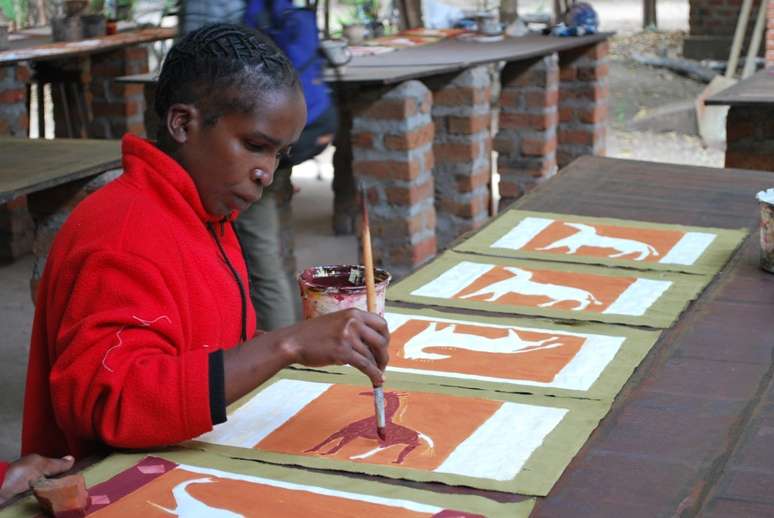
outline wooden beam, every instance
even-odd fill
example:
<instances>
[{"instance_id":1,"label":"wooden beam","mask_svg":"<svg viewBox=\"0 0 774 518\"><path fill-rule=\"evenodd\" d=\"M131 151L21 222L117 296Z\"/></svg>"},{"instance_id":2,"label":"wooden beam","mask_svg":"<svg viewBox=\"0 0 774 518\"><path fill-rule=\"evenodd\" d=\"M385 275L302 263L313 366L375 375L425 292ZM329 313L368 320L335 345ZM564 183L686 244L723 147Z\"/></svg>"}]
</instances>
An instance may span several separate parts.
<instances>
[{"instance_id":1,"label":"wooden beam","mask_svg":"<svg viewBox=\"0 0 774 518\"><path fill-rule=\"evenodd\" d=\"M643 28L654 27L658 27L657 18L657 11L656 6L657 0L643 0Z\"/></svg>"}]
</instances>

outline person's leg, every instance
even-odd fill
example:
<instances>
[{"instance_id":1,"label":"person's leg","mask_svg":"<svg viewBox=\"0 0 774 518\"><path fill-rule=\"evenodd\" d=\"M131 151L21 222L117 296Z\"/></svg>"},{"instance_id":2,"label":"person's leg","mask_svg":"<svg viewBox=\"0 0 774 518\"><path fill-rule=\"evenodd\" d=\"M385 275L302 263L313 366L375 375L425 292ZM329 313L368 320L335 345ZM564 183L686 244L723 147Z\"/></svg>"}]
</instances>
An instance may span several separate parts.
<instances>
[{"instance_id":1,"label":"person's leg","mask_svg":"<svg viewBox=\"0 0 774 518\"><path fill-rule=\"evenodd\" d=\"M271 330L290 325L297 321L298 289L287 273L282 244L280 218L277 197L283 197L285 185L289 186L290 169L276 171L274 184L265 191L261 199L240 215L235 224L236 229L242 243L244 255L250 275L250 295L258 317L260 329Z\"/></svg>"}]
</instances>

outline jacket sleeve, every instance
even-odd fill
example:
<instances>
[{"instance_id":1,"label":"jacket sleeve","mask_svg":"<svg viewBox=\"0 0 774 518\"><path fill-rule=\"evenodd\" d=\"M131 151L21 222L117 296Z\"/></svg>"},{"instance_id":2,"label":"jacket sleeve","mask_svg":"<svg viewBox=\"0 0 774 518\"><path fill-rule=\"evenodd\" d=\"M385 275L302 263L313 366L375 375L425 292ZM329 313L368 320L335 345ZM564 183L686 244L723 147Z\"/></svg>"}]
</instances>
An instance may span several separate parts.
<instances>
[{"instance_id":1,"label":"jacket sleeve","mask_svg":"<svg viewBox=\"0 0 774 518\"><path fill-rule=\"evenodd\" d=\"M9 462L0 461L0 486L1 488L3 484L5 479L5 476L9 466Z\"/></svg>"},{"instance_id":2,"label":"jacket sleeve","mask_svg":"<svg viewBox=\"0 0 774 518\"><path fill-rule=\"evenodd\" d=\"M57 321L47 321L48 336L54 339L53 363L50 378L54 411L58 424L67 434L88 440L98 440L115 447L138 448L168 445L192 438L212 429L209 391L209 351L205 344L192 347L188 305L196 303L186 297L185 286L179 286L179 276L169 273L142 257L116 252L97 252L89 255L78 264L67 264L69 275L75 276L64 286L73 286L68 294L54 293L55 304L63 304L64 312L49 311L49 315L62 315Z\"/></svg>"}]
</instances>

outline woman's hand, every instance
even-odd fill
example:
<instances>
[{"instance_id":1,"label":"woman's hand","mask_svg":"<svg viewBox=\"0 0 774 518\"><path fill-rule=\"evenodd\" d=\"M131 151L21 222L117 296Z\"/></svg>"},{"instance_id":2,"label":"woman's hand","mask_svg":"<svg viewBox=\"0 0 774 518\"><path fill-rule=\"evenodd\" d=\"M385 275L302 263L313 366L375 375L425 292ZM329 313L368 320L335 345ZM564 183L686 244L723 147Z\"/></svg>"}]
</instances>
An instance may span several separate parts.
<instances>
[{"instance_id":1,"label":"woman's hand","mask_svg":"<svg viewBox=\"0 0 774 518\"><path fill-rule=\"evenodd\" d=\"M67 456L60 459L43 457L36 454L32 454L23 457L11 463L8 467L5 478L0 489L0 504L1 504L18 494L22 493L30 489L32 483L44 477L56 475L64 472L72 468L74 461L73 456Z\"/></svg>"},{"instance_id":2,"label":"woman's hand","mask_svg":"<svg viewBox=\"0 0 774 518\"><path fill-rule=\"evenodd\" d=\"M355 309L348 309L305 321L274 331L260 334L248 342L224 351L225 387L226 403L231 403L263 383L283 368L295 363L311 367L349 364L366 374L376 386L383 384L383 373L388 361L389 332L385 320L378 315Z\"/></svg>"},{"instance_id":3,"label":"woman's hand","mask_svg":"<svg viewBox=\"0 0 774 518\"><path fill-rule=\"evenodd\" d=\"M347 309L298 323L280 331L288 333L283 344L293 362L312 367L349 364L366 374L376 386L383 385L383 373L388 361L389 330L384 319L375 314L355 309Z\"/></svg>"}]
</instances>

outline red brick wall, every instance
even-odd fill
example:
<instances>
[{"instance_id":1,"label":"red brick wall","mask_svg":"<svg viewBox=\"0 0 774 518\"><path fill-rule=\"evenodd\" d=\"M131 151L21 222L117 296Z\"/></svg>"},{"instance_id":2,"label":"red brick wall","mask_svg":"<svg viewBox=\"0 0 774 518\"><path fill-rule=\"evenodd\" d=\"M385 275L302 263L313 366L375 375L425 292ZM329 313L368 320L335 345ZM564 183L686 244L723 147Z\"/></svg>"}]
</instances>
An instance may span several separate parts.
<instances>
[{"instance_id":1,"label":"red brick wall","mask_svg":"<svg viewBox=\"0 0 774 518\"><path fill-rule=\"evenodd\" d=\"M766 64L767 68L774 68L774 0L769 0L767 15L767 26L766 49Z\"/></svg>"},{"instance_id":2,"label":"red brick wall","mask_svg":"<svg viewBox=\"0 0 774 518\"><path fill-rule=\"evenodd\" d=\"M370 225L375 263L389 271L395 279L399 279L435 255L436 247L433 167L434 163L433 144L434 128L431 116L432 94L420 81L408 81L390 89L377 89L361 94L352 108L352 166L355 178L363 183L368 198Z\"/></svg>"},{"instance_id":3,"label":"red brick wall","mask_svg":"<svg viewBox=\"0 0 774 518\"><path fill-rule=\"evenodd\" d=\"M727 143L725 159L725 167L732 168L754 169L774 172L774 107L765 108L732 106L729 110L727 118Z\"/></svg>"},{"instance_id":4,"label":"red brick wall","mask_svg":"<svg viewBox=\"0 0 774 518\"><path fill-rule=\"evenodd\" d=\"M559 112L557 161L559 168L566 166L573 160L583 155L604 155L606 150L606 134L608 115L608 42L604 41L596 44L559 53Z\"/></svg>"},{"instance_id":5,"label":"red brick wall","mask_svg":"<svg viewBox=\"0 0 774 518\"><path fill-rule=\"evenodd\" d=\"M435 128L433 148L435 159L434 175L437 224L436 231L439 249L445 248L460 235L481 226L489 217L492 139L491 134L492 113L491 100L492 79L489 67L481 66L468 69L452 77L444 77L425 82L433 92L432 116Z\"/></svg>"},{"instance_id":6,"label":"red brick wall","mask_svg":"<svg viewBox=\"0 0 774 518\"><path fill-rule=\"evenodd\" d=\"M500 175L499 187L501 198L500 207L505 207L547 178L555 174L557 170L556 156L558 111L558 59L556 53L546 57L527 61L508 63L502 71L500 100L499 129L494 141L494 147L498 152L497 168Z\"/></svg>"},{"instance_id":7,"label":"red brick wall","mask_svg":"<svg viewBox=\"0 0 774 518\"><path fill-rule=\"evenodd\" d=\"M144 121L145 99L142 84L118 84L112 80L118 76L148 72L148 52L145 47L137 46L94 55L91 58L91 82L90 89L93 117L89 130L89 136L96 138L120 138L124 133L129 132L145 136Z\"/></svg>"},{"instance_id":8,"label":"red brick wall","mask_svg":"<svg viewBox=\"0 0 774 518\"><path fill-rule=\"evenodd\" d=\"M28 137L29 117L27 112L26 85L30 77L30 69L24 62L20 64L0 67L0 136L7 136Z\"/></svg>"},{"instance_id":9,"label":"red brick wall","mask_svg":"<svg viewBox=\"0 0 774 518\"><path fill-rule=\"evenodd\" d=\"M690 0L689 21L689 34L685 41L684 48L684 56L695 59L702 59L706 58L726 60L728 57L741 6L743 0ZM746 55L746 49L752 33L759 5L769 0L753 0L752 7L742 48L742 56Z\"/></svg>"}]
</instances>

